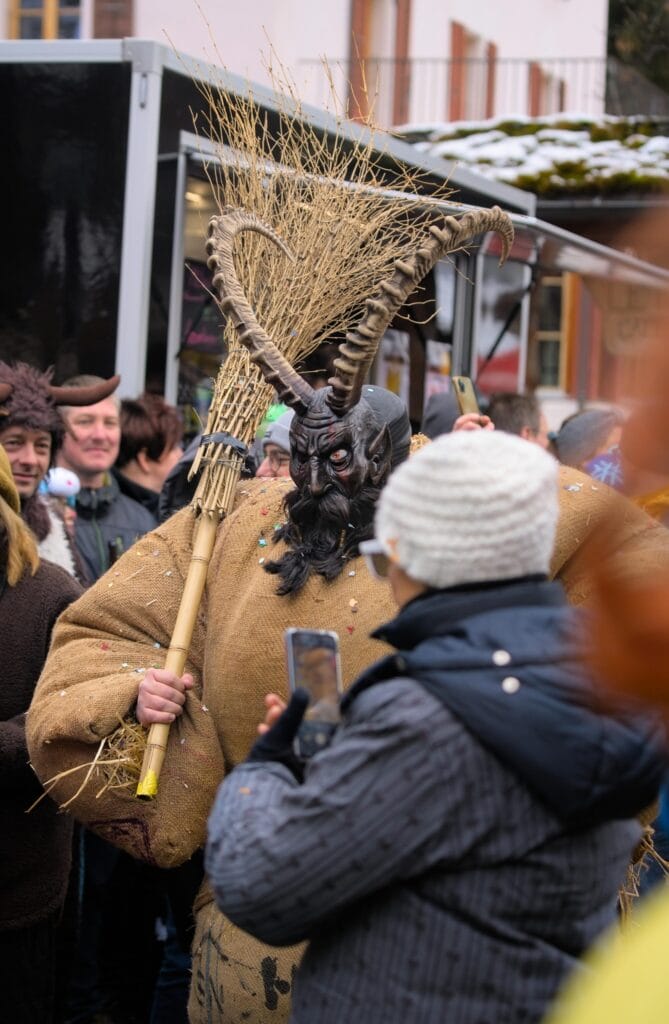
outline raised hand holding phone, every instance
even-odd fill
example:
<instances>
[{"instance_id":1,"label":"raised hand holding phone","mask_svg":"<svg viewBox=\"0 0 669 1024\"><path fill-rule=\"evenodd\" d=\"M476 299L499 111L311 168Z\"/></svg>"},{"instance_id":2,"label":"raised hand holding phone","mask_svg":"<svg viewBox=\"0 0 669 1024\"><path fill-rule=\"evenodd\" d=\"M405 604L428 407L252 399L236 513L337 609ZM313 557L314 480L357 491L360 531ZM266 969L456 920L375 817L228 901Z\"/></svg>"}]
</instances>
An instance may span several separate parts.
<instances>
[{"instance_id":1,"label":"raised hand holding phone","mask_svg":"<svg viewBox=\"0 0 669 1024\"><path fill-rule=\"evenodd\" d=\"M453 426L453 431L466 430L476 430L480 429L493 430L494 425L488 416L481 414L475 389L473 383L470 378L463 376L453 376L451 379L454 393L459 407L460 413Z\"/></svg>"},{"instance_id":2,"label":"raised hand holding phone","mask_svg":"<svg viewBox=\"0 0 669 1024\"><path fill-rule=\"evenodd\" d=\"M291 696L290 700L272 724L268 725L253 745L246 759L248 763L259 762L264 763L271 762L283 764L294 776L299 783L303 778L304 761L297 756L295 749L296 737L309 702L309 695L304 689L297 689Z\"/></svg>"},{"instance_id":3,"label":"raised hand holding phone","mask_svg":"<svg viewBox=\"0 0 669 1024\"><path fill-rule=\"evenodd\" d=\"M458 405L461 414L480 412L479 405L475 390L472 382L470 378L465 376L452 376L451 379L454 392Z\"/></svg>"}]
</instances>

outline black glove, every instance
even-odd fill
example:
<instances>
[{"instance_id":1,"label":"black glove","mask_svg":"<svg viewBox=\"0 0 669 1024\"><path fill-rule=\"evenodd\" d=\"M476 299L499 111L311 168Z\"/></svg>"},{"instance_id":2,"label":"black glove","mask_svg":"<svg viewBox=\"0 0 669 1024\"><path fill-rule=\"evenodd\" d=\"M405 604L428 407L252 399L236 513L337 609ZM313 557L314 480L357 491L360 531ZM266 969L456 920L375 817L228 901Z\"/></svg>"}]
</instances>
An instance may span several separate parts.
<instances>
[{"instance_id":1,"label":"black glove","mask_svg":"<svg viewBox=\"0 0 669 1024\"><path fill-rule=\"evenodd\" d=\"M295 753L294 742L310 699L308 692L299 687L293 693L287 707L272 727L255 741L246 759L247 762L277 762L286 766L300 783L303 779L304 764Z\"/></svg>"}]
</instances>

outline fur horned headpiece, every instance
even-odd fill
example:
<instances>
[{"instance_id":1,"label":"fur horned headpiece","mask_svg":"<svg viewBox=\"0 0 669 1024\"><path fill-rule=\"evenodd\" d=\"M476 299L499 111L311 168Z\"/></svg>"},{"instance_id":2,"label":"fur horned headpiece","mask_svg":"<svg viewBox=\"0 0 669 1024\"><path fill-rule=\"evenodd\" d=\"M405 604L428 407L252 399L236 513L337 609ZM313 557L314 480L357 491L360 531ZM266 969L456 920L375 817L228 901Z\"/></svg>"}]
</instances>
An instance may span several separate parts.
<instances>
[{"instance_id":1,"label":"fur horned headpiece","mask_svg":"<svg viewBox=\"0 0 669 1024\"><path fill-rule=\"evenodd\" d=\"M0 361L0 429L15 425L48 432L56 440L62 434L63 426L58 407L69 405L83 406L95 404L113 393L119 383L120 378L115 376L101 383L86 387L59 387L51 384L52 370L43 372L25 363L7 364Z\"/></svg>"}]
</instances>

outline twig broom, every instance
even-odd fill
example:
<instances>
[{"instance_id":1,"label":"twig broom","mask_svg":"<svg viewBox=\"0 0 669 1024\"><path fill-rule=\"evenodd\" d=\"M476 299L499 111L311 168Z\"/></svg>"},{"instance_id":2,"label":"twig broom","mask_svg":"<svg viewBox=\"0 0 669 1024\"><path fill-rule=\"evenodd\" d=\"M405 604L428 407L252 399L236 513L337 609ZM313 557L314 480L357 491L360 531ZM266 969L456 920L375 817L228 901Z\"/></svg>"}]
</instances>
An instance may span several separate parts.
<instances>
[{"instance_id":1,"label":"twig broom","mask_svg":"<svg viewBox=\"0 0 669 1024\"><path fill-rule=\"evenodd\" d=\"M249 97L232 96L208 84L201 88L207 104L206 134L216 142L220 162L208 166L208 174L220 212L235 206L250 211L271 227L294 251L294 261L257 233L240 236L235 253L236 272L261 322L292 366L325 340L343 332L355 319L378 282L392 270L394 258L417 241L425 229L405 197L415 192L419 181L406 169L382 172L376 162L377 144L371 131L353 148L342 133L326 139L311 126L292 90L279 101L279 126L270 131L267 117ZM230 324L225 325L228 354L217 379L203 442L190 473L204 470L192 504L198 522L191 561L165 665L178 676L183 672L219 523L232 509L246 449L251 444L273 395L247 351L236 341ZM169 736L168 725L151 726L136 794L148 800L155 796Z\"/></svg>"}]
</instances>

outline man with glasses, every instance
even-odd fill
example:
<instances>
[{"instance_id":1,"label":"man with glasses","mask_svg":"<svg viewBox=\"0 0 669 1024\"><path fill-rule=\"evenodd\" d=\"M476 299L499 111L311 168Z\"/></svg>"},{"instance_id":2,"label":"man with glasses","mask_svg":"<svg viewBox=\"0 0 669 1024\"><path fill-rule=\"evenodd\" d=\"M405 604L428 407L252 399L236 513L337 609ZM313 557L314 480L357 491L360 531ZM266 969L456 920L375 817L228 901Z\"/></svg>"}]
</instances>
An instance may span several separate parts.
<instances>
[{"instance_id":1,"label":"man with glasses","mask_svg":"<svg viewBox=\"0 0 669 1024\"><path fill-rule=\"evenodd\" d=\"M255 475L262 478L290 477L290 427L294 414L294 410L288 410L277 419L269 424L262 440L263 459L258 468Z\"/></svg>"}]
</instances>

